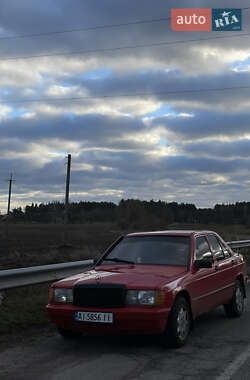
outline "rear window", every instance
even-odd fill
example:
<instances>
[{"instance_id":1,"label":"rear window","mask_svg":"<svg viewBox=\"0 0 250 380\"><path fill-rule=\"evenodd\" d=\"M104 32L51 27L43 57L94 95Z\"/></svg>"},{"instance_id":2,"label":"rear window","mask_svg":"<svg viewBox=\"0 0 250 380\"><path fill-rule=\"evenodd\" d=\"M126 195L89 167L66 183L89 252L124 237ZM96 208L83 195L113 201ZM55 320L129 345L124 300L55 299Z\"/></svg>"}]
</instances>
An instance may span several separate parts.
<instances>
[{"instance_id":1,"label":"rear window","mask_svg":"<svg viewBox=\"0 0 250 380\"><path fill-rule=\"evenodd\" d=\"M101 261L101 265L105 264L109 265L112 264L112 258L130 261L136 264L151 265L187 266L190 249L190 238L185 236L137 236L135 237L126 237L105 256L105 261Z\"/></svg>"}]
</instances>

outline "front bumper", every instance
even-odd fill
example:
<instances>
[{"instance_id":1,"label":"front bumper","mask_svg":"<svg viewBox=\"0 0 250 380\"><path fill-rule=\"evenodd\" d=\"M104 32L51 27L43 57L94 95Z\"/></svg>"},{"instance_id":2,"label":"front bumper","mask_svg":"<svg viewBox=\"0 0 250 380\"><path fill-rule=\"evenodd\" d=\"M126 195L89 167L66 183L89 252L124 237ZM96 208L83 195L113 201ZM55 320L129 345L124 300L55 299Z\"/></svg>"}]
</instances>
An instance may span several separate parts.
<instances>
[{"instance_id":1,"label":"front bumper","mask_svg":"<svg viewBox=\"0 0 250 380\"><path fill-rule=\"evenodd\" d=\"M165 307L139 307L129 306L118 309L98 309L82 308L76 307L70 304L50 304L46 306L50 318L59 328L82 332L93 335L106 334L120 334L124 333L137 334L154 334L163 333L165 329L167 320L170 311L171 310ZM114 320L112 324L106 324L83 322L74 320L74 312L77 311L113 312Z\"/></svg>"}]
</instances>

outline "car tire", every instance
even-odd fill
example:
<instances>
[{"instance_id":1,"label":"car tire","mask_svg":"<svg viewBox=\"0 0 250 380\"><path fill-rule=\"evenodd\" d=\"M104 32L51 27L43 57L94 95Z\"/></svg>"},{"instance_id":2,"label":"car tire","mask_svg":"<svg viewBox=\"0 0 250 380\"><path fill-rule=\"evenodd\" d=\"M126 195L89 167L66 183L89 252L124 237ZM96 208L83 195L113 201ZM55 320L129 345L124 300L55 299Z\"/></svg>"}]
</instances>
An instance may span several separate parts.
<instances>
[{"instance_id":1,"label":"car tire","mask_svg":"<svg viewBox=\"0 0 250 380\"><path fill-rule=\"evenodd\" d=\"M181 296L177 296L177 297L170 313L169 318L167 322L166 330L163 336L164 342L163 340L164 345L168 347L177 348L182 346L187 342L188 336L190 332L192 321L192 316L190 307L189 303L185 298Z\"/></svg>"},{"instance_id":2,"label":"car tire","mask_svg":"<svg viewBox=\"0 0 250 380\"><path fill-rule=\"evenodd\" d=\"M59 328L57 329L59 334L65 339L75 339L79 337L80 335L81 334L74 331L61 328Z\"/></svg>"},{"instance_id":3,"label":"car tire","mask_svg":"<svg viewBox=\"0 0 250 380\"><path fill-rule=\"evenodd\" d=\"M244 311L244 290L242 285L240 281L236 279L233 296L229 304L225 304L224 307L225 312L228 317L238 317L242 315Z\"/></svg>"}]
</instances>

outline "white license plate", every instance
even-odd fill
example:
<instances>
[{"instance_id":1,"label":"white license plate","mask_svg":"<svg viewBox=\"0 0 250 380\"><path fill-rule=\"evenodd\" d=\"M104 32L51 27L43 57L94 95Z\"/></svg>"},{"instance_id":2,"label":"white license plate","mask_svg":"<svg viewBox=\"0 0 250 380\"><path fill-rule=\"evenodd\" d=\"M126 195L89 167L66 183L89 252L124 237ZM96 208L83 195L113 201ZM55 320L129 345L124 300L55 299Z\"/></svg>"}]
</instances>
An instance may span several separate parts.
<instances>
[{"instance_id":1,"label":"white license plate","mask_svg":"<svg viewBox=\"0 0 250 380\"><path fill-rule=\"evenodd\" d=\"M75 320L78 321L86 322L99 323L113 323L113 313L94 312L88 311L90 312L86 312L76 311L75 314Z\"/></svg>"}]
</instances>

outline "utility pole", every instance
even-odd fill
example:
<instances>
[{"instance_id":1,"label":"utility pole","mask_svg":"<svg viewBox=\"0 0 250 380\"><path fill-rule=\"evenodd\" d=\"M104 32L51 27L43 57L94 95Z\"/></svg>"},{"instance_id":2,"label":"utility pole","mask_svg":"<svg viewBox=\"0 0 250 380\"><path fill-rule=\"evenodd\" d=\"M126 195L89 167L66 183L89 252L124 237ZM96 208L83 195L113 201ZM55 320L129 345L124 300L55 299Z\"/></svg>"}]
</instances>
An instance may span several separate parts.
<instances>
[{"instance_id":1,"label":"utility pole","mask_svg":"<svg viewBox=\"0 0 250 380\"><path fill-rule=\"evenodd\" d=\"M11 172L10 177L9 181L8 179L9 185L9 191L8 200L8 204L7 215L11 214L10 213L10 204L11 200L12 184L13 180L14 182L13 178L13 174Z\"/></svg>"},{"instance_id":2,"label":"utility pole","mask_svg":"<svg viewBox=\"0 0 250 380\"><path fill-rule=\"evenodd\" d=\"M66 184L65 198L64 217L64 243L66 243L67 239L67 233L68 215L69 197L69 191L70 179L71 161L71 154L68 154L67 159L67 165Z\"/></svg>"},{"instance_id":3,"label":"utility pole","mask_svg":"<svg viewBox=\"0 0 250 380\"><path fill-rule=\"evenodd\" d=\"M66 183L65 201L65 208L64 219L64 223L67 224L68 222L68 214L69 196L69 190L70 178L71 160L71 154L68 154L67 168Z\"/></svg>"},{"instance_id":4,"label":"utility pole","mask_svg":"<svg viewBox=\"0 0 250 380\"><path fill-rule=\"evenodd\" d=\"M8 179L9 184L9 188L8 201L7 216L5 224L5 236L7 240L9 237L9 223L10 207L11 199L12 187L12 183L14 182L13 178L13 174L11 172L10 177L9 181Z\"/></svg>"}]
</instances>

